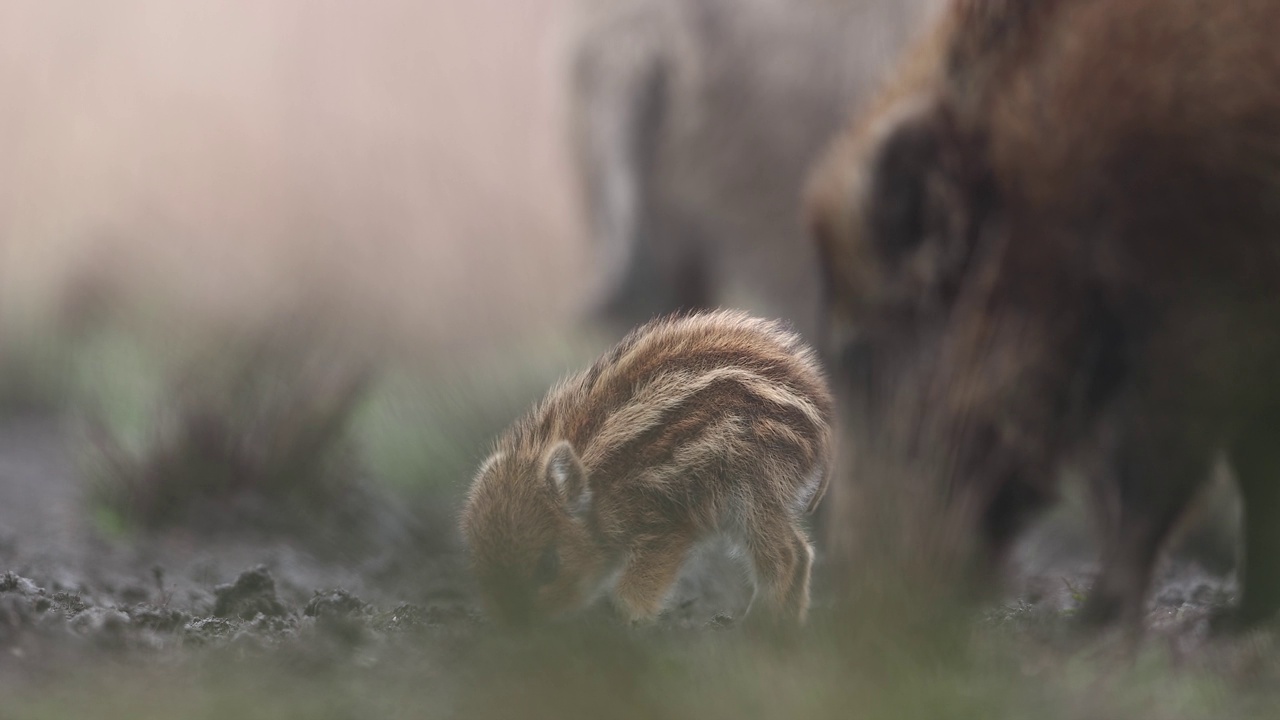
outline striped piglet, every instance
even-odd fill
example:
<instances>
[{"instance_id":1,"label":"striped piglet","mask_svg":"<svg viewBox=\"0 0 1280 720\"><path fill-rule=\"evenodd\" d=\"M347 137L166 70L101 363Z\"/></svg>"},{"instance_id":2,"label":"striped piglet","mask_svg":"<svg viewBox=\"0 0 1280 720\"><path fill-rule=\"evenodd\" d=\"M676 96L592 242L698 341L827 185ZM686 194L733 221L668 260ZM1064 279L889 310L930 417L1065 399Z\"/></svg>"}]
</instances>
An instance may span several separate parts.
<instances>
[{"instance_id":1,"label":"striped piglet","mask_svg":"<svg viewBox=\"0 0 1280 720\"><path fill-rule=\"evenodd\" d=\"M486 605L502 620L519 623L584 607L604 593L610 593L618 610L633 623L651 620L660 613L683 563L697 542L720 534L737 543L750 566L756 589L774 622L802 623L808 608L812 549L799 518L816 507L826 489L830 465L832 397L813 352L781 324L730 310L656 320L636 330L586 370L561 382L536 406L502 435L475 478L460 521Z\"/></svg>"}]
</instances>

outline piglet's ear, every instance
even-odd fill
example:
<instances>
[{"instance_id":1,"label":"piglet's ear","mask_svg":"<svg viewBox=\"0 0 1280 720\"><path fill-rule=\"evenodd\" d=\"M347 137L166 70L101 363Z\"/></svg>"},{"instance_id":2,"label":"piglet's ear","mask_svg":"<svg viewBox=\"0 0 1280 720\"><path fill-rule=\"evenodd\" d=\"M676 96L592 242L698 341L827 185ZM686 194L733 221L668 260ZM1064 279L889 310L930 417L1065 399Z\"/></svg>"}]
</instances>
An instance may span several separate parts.
<instances>
[{"instance_id":1,"label":"piglet's ear","mask_svg":"<svg viewBox=\"0 0 1280 720\"><path fill-rule=\"evenodd\" d=\"M581 514L586 508L589 502L589 492L587 487L585 470L570 443L566 441L560 441L548 452L545 463L545 476L552 490L563 499L566 509L572 514Z\"/></svg>"}]
</instances>

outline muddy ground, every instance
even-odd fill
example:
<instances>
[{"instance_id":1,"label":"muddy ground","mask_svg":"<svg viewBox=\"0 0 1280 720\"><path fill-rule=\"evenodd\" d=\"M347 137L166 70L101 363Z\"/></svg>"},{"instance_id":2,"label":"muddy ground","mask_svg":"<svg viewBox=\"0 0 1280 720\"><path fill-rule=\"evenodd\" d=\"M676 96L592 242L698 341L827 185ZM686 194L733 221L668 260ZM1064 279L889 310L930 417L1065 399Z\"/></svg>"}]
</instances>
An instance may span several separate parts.
<instances>
[{"instance_id":1,"label":"muddy ground","mask_svg":"<svg viewBox=\"0 0 1280 720\"><path fill-rule=\"evenodd\" d=\"M10 651L1 662L38 655L37 646L64 631L92 642L107 642L122 648L165 650L263 634L264 638L292 637L325 618L341 618L369 630L388 632L420 626L484 624L453 532L448 508L428 508L416 516L382 498L375 527L362 526L360 538L338 533L265 532L259 527L236 528L234 518L200 528L112 533L94 521L95 506L86 493L85 446L75 418L34 411L0 417L0 558L3 642ZM669 621L684 626L704 624L745 604L745 586L723 548L709 547L699 554L681 585Z\"/></svg>"},{"instance_id":2,"label":"muddy ground","mask_svg":"<svg viewBox=\"0 0 1280 720\"><path fill-rule=\"evenodd\" d=\"M21 412L0 418L0 665L1 717L141 716L358 717L592 717L616 701L633 717L693 717L702 697L688 688L728 685L727 697L762 697L746 714L763 718L796 711L794 695L808 717L847 716L812 698L829 696L837 681L802 690L833 665L801 671L827 651L805 650L798 660L785 656L790 690L768 691L777 659L762 663L734 619L747 597L736 566L712 549L690 565L669 613L655 629L624 629L603 607L555 630L552 645L511 637L485 622L450 534L415 526L413 513L387 512L378 541L343 544L278 534L168 530L158 533L114 535L95 522L85 498L76 421L47 412ZM1050 717L1108 717L1132 697L1128 689L1106 703L1057 676L1072 677L1085 654L1090 681L1143 666L1125 651L1116 662L1114 645L1081 651L1069 619L1093 571L1086 533L1060 517L1027 539L1018 557L1021 570L1004 600L988 604L978 621L961 624L984 639L998 638L997 662L966 649L949 682L992 684L979 703L964 692L922 701L909 689L884 690L898 701L868 705L867 717L935 717L936 708L976 707L985 716L1014 716L1053 695L1060 706ZM1225 642L1208 638L1205 619L1232 597L1232 581L1184 561L1167 564L1153 597L1146 653L1157 653L1160 672L1137 680L1137 697L1157 696L1187 679L1211 678L1209 697L1228 697L1237 714L1267 717L1277 698L1270 693L1242 702L1219 684L1278 677L1270 633ZM933 678L939 645L932 637L906 660L882 654L881 642L900 650L913 647L907 636L879 640L873 622L854 641L882 672L900 662L904 677ZM816 579L814 628L803 641L828 648L832 602L821 565ZM1211 717L1224 706L1196 697L1154 717ZM689 679L726 659L746 664L697 682ZM431 523L450 523L448 508L431 515Z\"/></svg>"},{"instance_id":3,"label":"muddy ground","mask_svg":"<svg viewBox=\"0 0 1280 720\"><path fill-rule=\"evenodd\" d=\"M481 614L453 533L450 509L424 506L416 514L381 496L374 524L362 526L360 538L344 533L264 531L260 524L238 528L233 517L222 523L206 522L198 529L114 532L95 519L95 505L86 491L87 449L78 417L37 410L0 415L0 686L12 691L90 670L103 661L148 667L252 657L310 668L335 665L354 672L403 671L406 655L417 658L408 666L434 675L455 665L448 657L492 634ZM668 628L723 627L746 601L745 588L732 563L712 548L695 560L664 623ZM606 608L589 615L593 628L615 625Z\"/></svg>"}]
</instances>

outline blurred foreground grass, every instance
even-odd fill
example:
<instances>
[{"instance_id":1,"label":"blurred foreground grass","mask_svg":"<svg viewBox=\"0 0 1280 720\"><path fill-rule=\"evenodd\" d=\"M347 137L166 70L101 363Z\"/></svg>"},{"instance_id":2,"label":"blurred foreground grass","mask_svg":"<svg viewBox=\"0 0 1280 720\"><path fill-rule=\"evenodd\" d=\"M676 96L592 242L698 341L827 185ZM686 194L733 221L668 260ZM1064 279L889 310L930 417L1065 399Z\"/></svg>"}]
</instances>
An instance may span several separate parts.
<instances>
[{"instance_id":1,"label":"blurred foreground grass","mask_svg":"<svg viewBox=\"0 0 1280 720\"><path fill-rule=\"evenodd\" d=\"M263 654L221 650L177 666L152 663L94 662L53 682L29 684L6 694L2 714L15 720L91 717L107 720L175 718L643 718L752 720L775 718L958 719L1043 718L1047 720L1273 718L1280 709L1280 673L1270 641L1240 641L1195 663L1178 662L1161 643L1147 644L1134 656L1102 642L1074 649L1044 645L986 623L968 627L973 636L958 646L907 633L891 618L863 618L851 626L819 620L798 642L780 646L758 643L734 629L640 633L584 625L519 638L476 631L465 637L434 630L399 639L396 646L365 656L358 647L340 662L305 647L285 647Z\"/></svg>"}]
</instances>

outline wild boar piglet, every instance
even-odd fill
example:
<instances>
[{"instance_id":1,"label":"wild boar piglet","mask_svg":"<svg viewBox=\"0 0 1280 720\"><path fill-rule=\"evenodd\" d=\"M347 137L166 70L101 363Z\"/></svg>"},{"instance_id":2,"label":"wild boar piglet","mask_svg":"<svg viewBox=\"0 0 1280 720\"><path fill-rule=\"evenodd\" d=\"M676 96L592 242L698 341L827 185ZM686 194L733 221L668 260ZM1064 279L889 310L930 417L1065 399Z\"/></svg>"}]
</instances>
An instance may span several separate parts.
<instances>
[{"instance_id":1,"label":"wild boar piglet","mask_svg":"<svg viewBox=\"0 0 1280 720\"><path fill-rule=\"evenodd\" d=\"M811 350L784 325L730 310L656 320L634 331L586 370L563 381L501 436L474 480L460 521L483 597L490 611L504 621L522 623L579 609L608 592L622 615L633 622L652 620L660 613L688 553L701 540L725 535L742 549L772 622L802 623L808 607L812 547L799 520L819 503L828 482L833 404L826 380Z\"/></svg>"}]
</instances>

